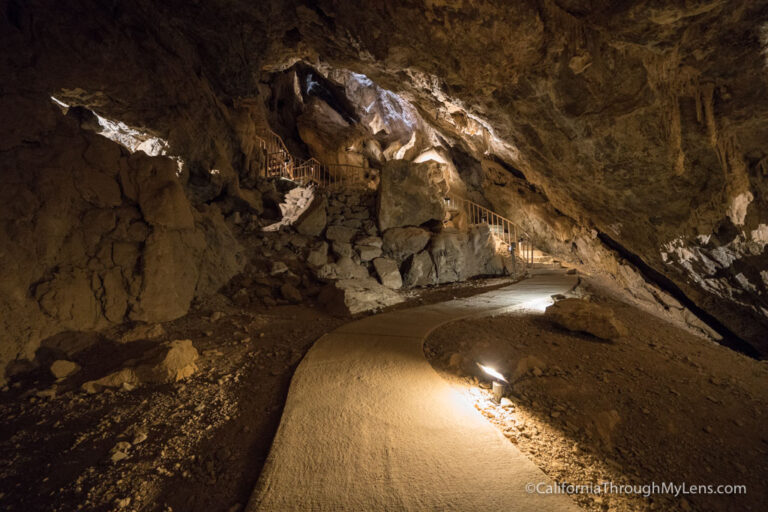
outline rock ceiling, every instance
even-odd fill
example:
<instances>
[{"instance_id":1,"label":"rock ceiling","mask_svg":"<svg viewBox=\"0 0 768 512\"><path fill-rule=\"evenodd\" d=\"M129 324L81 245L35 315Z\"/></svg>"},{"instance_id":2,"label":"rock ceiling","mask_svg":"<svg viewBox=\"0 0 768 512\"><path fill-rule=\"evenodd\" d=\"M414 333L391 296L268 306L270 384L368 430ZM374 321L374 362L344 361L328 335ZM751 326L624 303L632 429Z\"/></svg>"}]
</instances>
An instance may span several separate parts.
<instances>
[{"instance_id":1,"label":"rock ceiling","mask_svg":"<svg viewBox=\"0 0 768 512\"><path fill-rule=\"evenodd\" d=\"M767 92L768 3L760 1L619 2L575 0L485 1L463 0L388 1L230 1L42 2L1 1L0 111L4 116L0 152L16 146L39 128L38 106L51 95L162 138L188 163L187 192L201 202L224 193L234 194L253 157L253 125L264 124L270 115L263 106L274 74L301 60L331 75L339 69L360 73L411 102L424 121L481 168L474 187L491 205L537 230L541 245L575 259L609 267L604 255L618 248L623 256L638 258L726 328L765 354L768 350L768 267Z\"/></svg>"}]
</instances>

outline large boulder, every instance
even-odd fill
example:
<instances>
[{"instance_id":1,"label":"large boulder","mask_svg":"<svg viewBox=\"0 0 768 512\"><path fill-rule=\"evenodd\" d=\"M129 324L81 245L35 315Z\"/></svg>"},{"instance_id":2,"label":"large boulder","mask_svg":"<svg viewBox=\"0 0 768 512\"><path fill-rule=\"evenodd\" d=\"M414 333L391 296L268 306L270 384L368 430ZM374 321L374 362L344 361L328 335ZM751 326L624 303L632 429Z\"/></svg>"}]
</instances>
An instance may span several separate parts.
<instances>
[{"instance_id":1,"label":"large boulder","mask_svg":"<svg viewBox=\"0 0 768 512\"><path fill-rule=\"evenodd\" d=\"M445 214L445 196L448 192L448 185L445 179L443 165L432 160L417 164L401 160L395 160L386 163L382 169L378 200L378 219L380 231L385 231L393 227L418 226L430 221L443 221Z\"/></svg>"},{"instance_id":2,"label":"large boulder","mask_svg":"<svg viewBox=\"0 0 768 512\"><path fill-rule=\"evenodd\" d=\"M294 226L298 233L309 236L315 237L321 235L326 226L327 220L326 209L327 211L327 198L320 196L315 196L314 200L295 222Z\"/></svg>"},{"instance_id":3,"label":"large boulder","mask_svg":"<svg viewBox=\"0 0 768 512\"><path fill-rule=\"evenodd\" d=\"M424 251L413 255L406 261L404 265L403 282L405 287L416 287L434 285L436 281L435 266L428 252Z\"/></svg>"},{"instance_id":4,"label":"large boulder","mask_svg":"<svg viewBox=\"0 0 768 512\"><path fill-rule=\"evenodd\" d=\"M401 275L397 264L394 260L387 258L377 258L373 260L373 265L381 283L385 286L392 289L398 289L402 287L403 283Z\"/></svg>"},{"instance_id":5,"label":"large boulder","mask_svg":"<svg viewBox=\"0 0 768 512\"><path fill-rule=\"evenodd\" d=\"M316 274L319 279L324 280L351 279L361 279L369 277L368 270L364 267L356 263L349 257L340 257L336 263L332 263L326 264L317 269Z\"/></svg>"},{"instance_id":6,"label":"large boulder","mask_svg":"<svg viewBox=\"0 0 768 512\"><path fill-rule=\"evenodd\" d=\"M129 198L137 201L144 217L148 223L154 226L160 226L171 229L188 229L194 227L194 220L190 204L176 175L177 167L173 160L146 156L142 153L138 153L132 161L133 167L132 171L121 173L121 183L126 194Z\"/></svg>"},{"instance_id":7,"label":"large boulder","mask_svg":"<svg viewBox=\"0 0 768 512\"><path fill-rule=\"evenodd\" d=\"M431 243L430 252L435 268L437 282L441 284L465 280L479 275L502 275L505 271L502 255L497 251L496 242L488 225L481 225L472 227L468 233L454 232L444 232L434 236Z\"/></svg>"},{"instance_id":8,"label":"large boulder","mask_svg":"<svg viewBox=\"0 0 768 512\"><path fill-rule=\"evenodd\" d=\"M471 276L484 275L501 275L505 273L505 268L503 260L506 255L498 245L496 238L493 234L489 225L477 225L470 228L468 232L468 244L467 248L470 264L470 272Z\"/></svg>"},{"instance_id":9,"label":"large boulder","mask_svg":"<svg viewBox=\"0 0 768 512\"><path fill-rule=\"evenodd\" d=\"M164 343L150 350L139 359L118 370L96 380L86 382L82 385L82 389L89 393L97 392L105 388L125 388L130 389L143 384L160 384L177 382L190 376L197 371L196 361L199 355L191 340L183 339Z\"/></svg>"},{"instance_id":10,"label":"large boulder","mask_svg":"<svg viewBox=\"0 0 768 512\"><path fill-rule=\"evenodd\" d=\"M469 276L466 246L468 242L467 234L463 233L444 232L437 235L433 238L430 249L430 253L435 266L436 279L439 284L460 281L467 278Z\"/></svg>"},{"instance_id":11,"label":"large boulder","mask_svg":"<svg viewBox=\"0 0 768 512\"><path fill-rule=\"evenodd\" d=\"M156 229L147 240L144 255L142 289L130 314L130 319L147 322L160 322L185 315L194 296L200 270L193 255L199 255L205 248L205 240L201 233L193 231L168 231L161 229Z\"/></svg>"},{"instance_id":12,"label":"large boulder","mask_svg":"<svg viewBox=\"0 0 768 512\"><path fill-rule=\"evenodd\" d=\"M426 246L430 239L431 235L430 231L415 227L406 227L404 228L392 228L386 231L383 236L383 249L385 254L399 262L403 261L411 255L422 251Z\"/></svg>"},{"instance_id":13,"label":"large boulder","mask_svg":"<svg viewBox=\"0 0 768 512\"><path fill-rule=\"evenodd\" d=\"M581 299L569 298L557 302L546 309L545 317L560 326L570 331L587 333L599 338L607 340L614 340L627 335L628 331L625 325L617 319L611 309Z\"/></svg>"},{"instance_id":14,"label":"large boulder","mask_svg":"<svg viewBox=\"0 0 768 512\"><path fill-rule=\"evenodd\" d=\"M319 294L318 299L328 311L335 315L346 316L379 309L397 304L405 300L396 292L380 284L374 279L369 277L362 279L343 279L326 285Z\"/></svg>"}]
</instances>

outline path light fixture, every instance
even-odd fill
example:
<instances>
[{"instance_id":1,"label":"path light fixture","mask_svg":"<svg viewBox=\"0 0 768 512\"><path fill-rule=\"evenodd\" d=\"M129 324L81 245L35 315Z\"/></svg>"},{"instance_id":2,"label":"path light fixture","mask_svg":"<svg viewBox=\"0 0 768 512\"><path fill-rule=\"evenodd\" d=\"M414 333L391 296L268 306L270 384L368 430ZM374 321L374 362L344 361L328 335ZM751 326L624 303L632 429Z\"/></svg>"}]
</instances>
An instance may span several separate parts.
<instances>
[{"instance_id":1,"label":"path light fixture","mask_svg":"<svg viewBox=\"0 0 768 512\"><path fill-rule=\"evenodd\" d=\"M480 367L484 372L493 377L492 386L492 398L495 403L499 404L501 400L504 386L502 382L506 383L508 382L504 376L499 372L493 368L482 364L477 362L478 367Z\"/></svg>"}]
</instances>

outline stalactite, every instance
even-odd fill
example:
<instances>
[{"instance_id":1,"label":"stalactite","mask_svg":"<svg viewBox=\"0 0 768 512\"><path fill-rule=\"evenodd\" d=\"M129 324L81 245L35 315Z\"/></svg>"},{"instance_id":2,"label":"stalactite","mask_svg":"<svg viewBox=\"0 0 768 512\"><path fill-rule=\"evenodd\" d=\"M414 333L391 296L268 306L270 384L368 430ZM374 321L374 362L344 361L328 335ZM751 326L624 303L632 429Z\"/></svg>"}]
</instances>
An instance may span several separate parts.
<instances>
[{"instance_id":1,"label":"stalactite","mask_svg":"<svg viewBox=\"0 0 768 512\"><path fill-rule=\"evenodd\" d=\"M715 87L713 83L709 82L698 86L698 93L694 96L699 99L699 102L703 107L704 120L710 143L713 147L717 145L717 128L714 116L714 91Z\"/></svg>"},{"instance_id":2,"label":"stalactite","mask_svg":"<svg viewBox=\"0 0 768 512\"><path fill-rule=\"evenodd\" d=\"M671 102L673 107L670 110L670 125L669 132L672 149L675 154L674 161L675 168L674 171L677 176L684 174L685 170L685 154L682 147L682 126L679 101L677 97L673 97Z\"/></svg>"}]
</instances>

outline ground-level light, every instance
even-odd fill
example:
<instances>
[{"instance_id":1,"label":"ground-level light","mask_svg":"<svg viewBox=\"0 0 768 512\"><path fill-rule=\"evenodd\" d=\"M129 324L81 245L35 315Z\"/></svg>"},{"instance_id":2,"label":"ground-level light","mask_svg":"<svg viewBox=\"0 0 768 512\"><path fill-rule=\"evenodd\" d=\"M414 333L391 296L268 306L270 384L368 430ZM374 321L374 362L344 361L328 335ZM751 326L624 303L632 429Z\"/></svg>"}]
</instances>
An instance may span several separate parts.
<instances>
[{"instance_id":1,"label":"ground-level light","mask_svg":"<svg viewBox=\"0 0 768 512\"><path fill-rule=\"evenodd\" d=\"M493 368L482 364L478 362L477 364L484 372L493 377L492 388L492 398L495 403L500 403L502 397L504 385L502 382L507 382L506 378L499 372Z\"/></svg>"}]
</instances>

